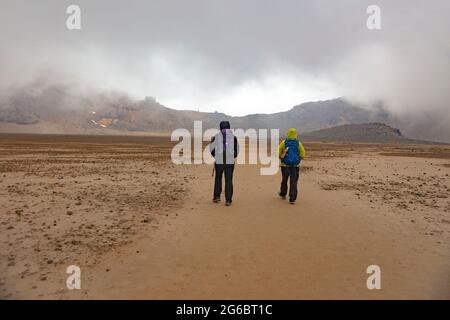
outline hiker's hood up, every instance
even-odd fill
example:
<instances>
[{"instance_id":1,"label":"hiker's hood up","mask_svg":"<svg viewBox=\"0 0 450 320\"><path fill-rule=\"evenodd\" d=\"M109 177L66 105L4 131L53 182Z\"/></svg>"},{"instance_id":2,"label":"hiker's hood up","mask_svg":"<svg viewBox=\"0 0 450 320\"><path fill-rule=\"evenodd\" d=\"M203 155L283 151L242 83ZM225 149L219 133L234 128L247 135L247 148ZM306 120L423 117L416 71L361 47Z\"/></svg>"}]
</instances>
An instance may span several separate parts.
<instances>
[{"instance_id":1,"label":"hiker's hood up","mask_svg":"<svg viewBox=\"0 0 450 320\"><path fill-rule=\"evenodd\" d=\"M297 139L297 132L295 128L291 128L287 130L287 138L290 139Z\"/></svg>"},{"instance_id":2,"label":"hiker's hood up","mask_svg":"<svg viewBox=\"0 0 450 320\"><path fill-rule=\"evenodd\" d=\"M230 129L230 125L229 121L221 121L219 127L220 125L220 130L229 129Z\"/></svg>"}]
</instances>

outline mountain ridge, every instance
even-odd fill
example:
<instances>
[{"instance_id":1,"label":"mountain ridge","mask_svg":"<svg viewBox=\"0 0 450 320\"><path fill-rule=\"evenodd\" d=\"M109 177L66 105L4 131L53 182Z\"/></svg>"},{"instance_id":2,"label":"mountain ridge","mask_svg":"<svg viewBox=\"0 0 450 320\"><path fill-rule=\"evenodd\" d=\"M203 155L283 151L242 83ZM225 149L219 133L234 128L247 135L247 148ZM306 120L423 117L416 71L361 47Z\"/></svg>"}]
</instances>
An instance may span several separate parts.
<instances>
[{"instance_id":1,"label":"mountain ridge","mask_svg":"<svg viewBox=\"0 0 450 320\"><path fill-rule=\"evenodd\" d=\"M152 97L146 97L141 100L135 100L123 93L109 92L94 93L82 95L72 93L67 87L59 86L55 86L42 89L28 88L18 89L0 100L0 132L25 133L91 134L167 134L178 128L185 128L192 131L194 121L202 121L203 129L216 128L221 120L227 120L231 122L233 128L278 129L283 133L290 127L296 127L300 134L346 125L352 125L374 123L382 123L386 125L395 125L396 121L390 114L385 111L382 105L375 105L370 109L365 108L352 104L342 97L334 99L303 103L292 107L291 109L270 114L251 114L243 116L231 116L218 112L202 112L191 110L178 110L167 107L159 103ZM316 132L317 137L323 136L325 132ZM379 127L382 131L387 129Z\"/></svg>"}]
</instances>

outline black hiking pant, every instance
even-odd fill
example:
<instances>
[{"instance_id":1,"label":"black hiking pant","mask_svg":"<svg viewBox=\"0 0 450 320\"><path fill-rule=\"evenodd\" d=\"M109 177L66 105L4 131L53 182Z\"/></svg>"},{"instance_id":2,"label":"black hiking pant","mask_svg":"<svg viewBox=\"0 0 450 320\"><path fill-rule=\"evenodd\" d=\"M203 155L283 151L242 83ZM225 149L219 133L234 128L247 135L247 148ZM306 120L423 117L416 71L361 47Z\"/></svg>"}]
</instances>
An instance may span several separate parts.
<instances>
[{"instance_id":1,"label":"black hiking pant","mask_svg":"<svg viewBox=\"0 0 450 320\"><path fill-rule=\"evenodd\" d=\"M233 191L233 180L234 164L215 164L215 174L214 195L214 199L220 198L222 191L222 176L225 175L225 199L230 202L232 201Z\"/></svg>"},{"instance_id":2,"label":"black hiking pant","mask_svg":"<svg viewBox=\"0 0 450 320\"><path fill-rule=\"evenodd\" d=\"M297 186L299 175L299 169L301 168L294 166L288 166L286 167L281 167L282 178L280 192L280 196L284 196L283 197L287 195L288 187L288 179L289 181L289 201L295 201L297 198Z\"/></svg>"}]
</instances>

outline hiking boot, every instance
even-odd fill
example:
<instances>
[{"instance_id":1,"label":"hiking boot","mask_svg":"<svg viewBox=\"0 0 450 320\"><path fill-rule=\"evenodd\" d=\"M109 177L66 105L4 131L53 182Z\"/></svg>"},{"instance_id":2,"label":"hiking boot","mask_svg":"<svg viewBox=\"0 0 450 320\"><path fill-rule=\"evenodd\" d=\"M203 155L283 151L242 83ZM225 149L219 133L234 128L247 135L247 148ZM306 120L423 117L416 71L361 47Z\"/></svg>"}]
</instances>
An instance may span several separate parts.
<instances>
[{"instance_id":1,"label":"hiking boot","mask_svg":"<svg viewBox=\"0 0 450 320\"><path fill-rule=\"evenodd\" d=\"M220 202L220 198L213 198L212 202L213 201L215 203L219 203Z\"/></svg>"},{"instance_id":2,"label":"hiking boot","mask_svg":"<svg viewBox=\"0 0 450 320\"><path fill-rule=\"evenodd\" d=\"M227 206L231 206L231 204L232 202L228 200L225 202L226 207Z\"/></svg>"},{"instance_id":3,"label":"hiking boot","mask_svg":"<svg viewBox=\"0 0 450 320\"><path fill-rule=\"evenodd\" d=\"M286 199L286 195L282 195L280 191L278 194L278 195L280 198L285 199Z\"/></svg>"}]
</instances>

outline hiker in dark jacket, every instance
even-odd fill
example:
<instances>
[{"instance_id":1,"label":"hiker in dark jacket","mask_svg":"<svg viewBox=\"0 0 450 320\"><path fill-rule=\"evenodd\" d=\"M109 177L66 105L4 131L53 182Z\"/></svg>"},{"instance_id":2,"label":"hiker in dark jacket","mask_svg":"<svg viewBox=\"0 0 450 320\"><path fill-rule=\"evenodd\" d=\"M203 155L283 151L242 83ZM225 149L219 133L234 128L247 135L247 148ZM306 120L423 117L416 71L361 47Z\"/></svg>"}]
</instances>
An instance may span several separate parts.
<instances>
[{"instance_id":1,"label":"hiker in dark jacket","mask_svg":"<svg viewBox=\"0 0 450 320\"><path fill-rule=\"evenodd\" d=\"M233 176L235 159L238 155L239 149L237 138L235 137L230 129L230 124L227 120L220 122L220 132L211 139L210 150L211 154L215 159L215 178L213 200L216 203L220 202L220 198L222 191L222 176L225 175L225 203L228 207L232 203L233 189Z\"/></svg>"},{"instance_id":2,"label":"hiker in dark jacket","mask_svg":"<svg viewBox=\"0 0 450 320\"><path fill-rule=\"evenodd\" d=\"M302 144L297 137L297 132L295 128L289 128L286 135L288 137L280 143L278 147L278 154L281 161L281 166L282 178L279 196L285 200L288 190L288 179L289 181L289 203L294 204L297 197L297 186L300 169L300 161L305 158L305 150Z\"/></svg>"}]
</instances>

